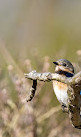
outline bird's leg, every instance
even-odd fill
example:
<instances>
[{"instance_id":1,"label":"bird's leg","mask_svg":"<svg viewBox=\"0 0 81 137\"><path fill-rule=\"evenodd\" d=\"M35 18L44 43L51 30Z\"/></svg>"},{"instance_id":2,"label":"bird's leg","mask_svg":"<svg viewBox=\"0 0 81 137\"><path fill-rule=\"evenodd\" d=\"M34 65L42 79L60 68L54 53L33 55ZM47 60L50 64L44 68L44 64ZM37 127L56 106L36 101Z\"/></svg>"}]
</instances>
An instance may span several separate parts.
<instances>
[{"instance_id":1,"label":"bird's leg","mask_svg":"<svg viewBox=\"0 0 81 137\"><path fill-rule=\"evenodd\" d=\"M66 105L62 103L62 105L61 103L62 111L68 113L68 109Z\"/></svg>"}]
</instances>

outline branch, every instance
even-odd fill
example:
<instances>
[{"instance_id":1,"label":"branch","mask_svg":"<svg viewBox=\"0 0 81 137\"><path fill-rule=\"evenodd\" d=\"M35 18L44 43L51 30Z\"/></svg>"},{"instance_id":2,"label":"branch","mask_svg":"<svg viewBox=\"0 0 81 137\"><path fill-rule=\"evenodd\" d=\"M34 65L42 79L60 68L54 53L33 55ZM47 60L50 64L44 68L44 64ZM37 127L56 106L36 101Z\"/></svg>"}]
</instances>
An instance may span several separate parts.
<instances>
[{"instance_id":1,"label":"branch","mask_svg":"<svg viewBox=\"0 0 81 137\"><path fill-rule=\"evenodd\" d=\"M48 72L42 73L38 73L35 71L31 71L30 73L26 74L24 74L25 78L27 78L33 80L37 80L47 82L54 80L57 80L67 84L69 83L68 79L67 79L64 77L60 76L57 74L52 73Z\"/></svg>"},{"instance_id":2,"label":"branch","mask_svg":"<svg viewBox=\"0 0 81 137\"><path fill-rule=\"evenodd\" d=\"M72 77L69 81L70 84L76 86L81 89L81 71L79 72Z\"/></svg>"},{"instance_id":3,"label":"branch","mask_svg":"<svg viewBox=\"0 0 81 137\"><path fill-rule=\"evenodd\" d=\"M26 100L29 101L31 101L33 98L35 94L37 84L37 80L47 82L51 82L49 81L55 80L65 83L68 85L68 109L67 107L69 114L69 116L71 120L72 124L75 128L81 128L81 123L80 108L80 104L81 100L80 97L81 81L81 72L78 73L71 78L69 78L65 79L67 78L60 76L60 78L58 74L56 74L48 72L42 73L38 73L35 71L33 71L28 74L24 74L26 78L33 80L33 90L31 90L30 99ZM36 82L35 87L34 85L34 81Z\"/></svg>"}]
</instances>

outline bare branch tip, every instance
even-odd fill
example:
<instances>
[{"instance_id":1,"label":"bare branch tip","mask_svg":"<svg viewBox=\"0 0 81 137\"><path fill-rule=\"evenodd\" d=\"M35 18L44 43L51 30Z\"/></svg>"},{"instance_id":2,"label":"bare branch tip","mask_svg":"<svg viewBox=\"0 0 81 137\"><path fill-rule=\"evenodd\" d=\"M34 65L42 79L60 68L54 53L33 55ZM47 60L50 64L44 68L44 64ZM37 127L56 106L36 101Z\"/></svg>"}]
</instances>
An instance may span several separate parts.
<instances>
[{"instance_id":1,"label":"bare branch tip","mask_svg":"<svg viewBox=\"0 0 81 137\"><path fill-rule=\"evenodd\" d=\"M28 75L29 74L24 73L25 79Z\"/></svg>"}]
</instances>

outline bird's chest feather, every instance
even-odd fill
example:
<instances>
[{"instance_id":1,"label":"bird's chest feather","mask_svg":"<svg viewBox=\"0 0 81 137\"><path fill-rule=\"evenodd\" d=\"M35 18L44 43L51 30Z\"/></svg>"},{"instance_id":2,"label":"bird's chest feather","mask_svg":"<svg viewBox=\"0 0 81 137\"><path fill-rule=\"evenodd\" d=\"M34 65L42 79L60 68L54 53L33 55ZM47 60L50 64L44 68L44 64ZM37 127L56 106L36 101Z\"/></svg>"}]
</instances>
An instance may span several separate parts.
<instances>
[{"instance_id":1,"label":"bird's chest feather","mask_svg":"<svg viewBox=\"0 0 81 137\"><path fill-rule=\"evenodd\" d=\"M54 79L53 84L53 88L57 98L61 104L62 103L67 104L68 95L67 92L68 88L67 85L61 82L55 81Z\"/></svg>"}]
</instances>

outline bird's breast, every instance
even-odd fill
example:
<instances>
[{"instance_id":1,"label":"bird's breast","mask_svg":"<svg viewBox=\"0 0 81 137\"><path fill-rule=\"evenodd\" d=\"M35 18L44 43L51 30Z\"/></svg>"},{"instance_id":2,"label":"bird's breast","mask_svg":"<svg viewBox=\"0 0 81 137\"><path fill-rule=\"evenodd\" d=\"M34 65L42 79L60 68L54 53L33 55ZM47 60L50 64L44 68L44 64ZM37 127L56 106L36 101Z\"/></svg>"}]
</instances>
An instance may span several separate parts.
<instances>
[{"instance_id":1,"label":"bird's breast","mask_svg":"<svg viewBox=\"0 0 81 137\"><path fill-rule=\"evenodd\" d=\"M68 89L67 84L60 82L59 82L55 80L53 82L53 88L57 98L61 104L62 103L67 104L68 96L67 91Z\"/></svg>"}]
</instances>

